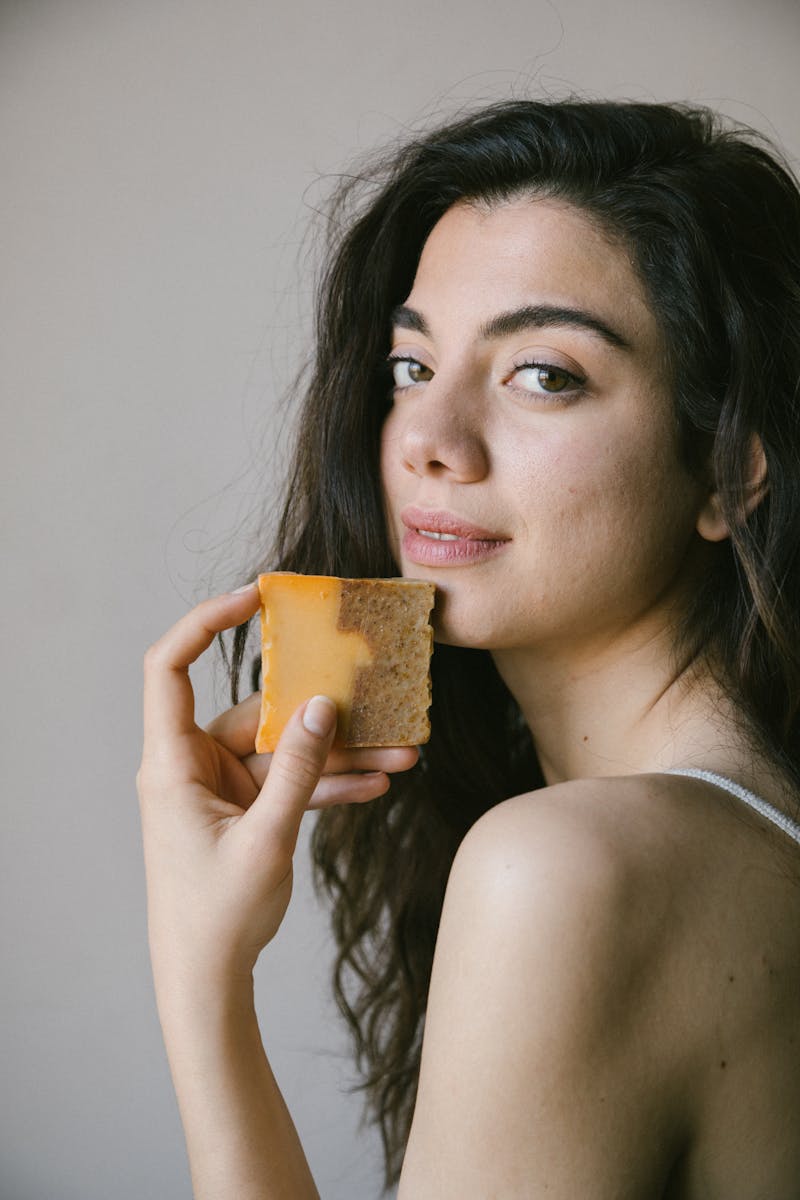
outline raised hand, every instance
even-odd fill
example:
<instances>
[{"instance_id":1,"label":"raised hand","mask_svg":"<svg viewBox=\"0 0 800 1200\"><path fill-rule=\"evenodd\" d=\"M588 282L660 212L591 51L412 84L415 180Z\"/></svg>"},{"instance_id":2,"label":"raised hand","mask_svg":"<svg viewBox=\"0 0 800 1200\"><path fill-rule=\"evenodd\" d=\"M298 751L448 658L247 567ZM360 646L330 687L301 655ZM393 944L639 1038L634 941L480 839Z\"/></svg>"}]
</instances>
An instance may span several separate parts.
<instances>
[{"instance_id":1,"label":"raised hand","mask_svg":"<svg viewBox=\"0 0 800 1200\"><path fill-rule=\"evenodd\" d=\"M148 888L148 914L154 971L212 979L248 977L261 949L274 936L286 911L292 888L292 858L303 813L310 807L375 799L389 788L388 772L410 768L418 758L416 749L352 750L332 749L336 717L335 705L325 697L312 697L295 712L272 756L253 753L259 699L255 695L219 717L205 731L196 725L189 667L221 631L243 622L258 609L258 589L254 586L203 602L183 617L148 652L145 659L144 748L138 777Z\"/></svg>"}]
</instances>

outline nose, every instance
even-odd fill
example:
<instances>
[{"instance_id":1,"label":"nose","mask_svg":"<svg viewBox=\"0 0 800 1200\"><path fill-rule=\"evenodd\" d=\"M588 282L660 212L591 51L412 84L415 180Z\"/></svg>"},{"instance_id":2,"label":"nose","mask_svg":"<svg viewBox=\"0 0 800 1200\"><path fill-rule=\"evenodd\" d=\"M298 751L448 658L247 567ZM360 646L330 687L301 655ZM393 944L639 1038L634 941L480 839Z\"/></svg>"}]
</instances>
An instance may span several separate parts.
<instances>
[{"instance_id":1,"label":"nose","mask_svg":"<svg viewBox=\"0 0 800 1200\"><path fill-rule=\"evenodd\" d=\"M384 443L387 450L393 443L404 469L418 476L442 476L461 483L477 482L485 477L489 468L489 455L478 407L441 390L431 381L418 398L400 400L389 414L384 432Z\"/></svg>"}]
</instances>

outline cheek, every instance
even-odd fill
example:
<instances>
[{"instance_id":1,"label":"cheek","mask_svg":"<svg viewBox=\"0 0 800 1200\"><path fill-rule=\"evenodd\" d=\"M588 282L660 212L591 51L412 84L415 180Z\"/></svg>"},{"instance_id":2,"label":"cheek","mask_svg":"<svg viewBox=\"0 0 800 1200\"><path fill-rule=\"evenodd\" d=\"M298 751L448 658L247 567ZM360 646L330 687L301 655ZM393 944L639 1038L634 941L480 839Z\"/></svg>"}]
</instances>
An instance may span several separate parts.
<instances>
[{"instance_id":1,"label":"cheek","mask_svg":"<svg viewBox=\"0 0 800 1200\"><path fill-rule=\"evenodd\" d=\"M397 434L390 416L385 421L381 434L380 451L380 479L386 525L392 554L397 560L400 542L399 527L399 513L405 503L399 491L399 485L402 480L402 471L398 457L397 444Z\"/></svg>"},{"instance_id":2,"label":"cheek","mask_svg":"<svg viewBox=\"0 0 800 1200\"><path fill-rule=\"evenodd\" d=\"M526 495L531 524L539 527L544 514L553 544L578 549L585 546L596 554L599 547L619 545L621 541L644 543L684 538L693 524L694 486L679 464L669 438L659 439L652 427L629 427L622 429L595 429L593 435L544 440L532 453L524 454L517 446L515 475Z\"/></svg>"},{"instance_id":3,"label":"cheek","mask_svg":"<svg viewBox=\"0 0 800 1200\"><path fill-rule=\"evenodd\" d=\"M397 452L396 442L397 436L393 428L391 417L387 417L381 431L379 464L380 468L380 479L385 503L390 502L392 493L394 489L397 472L397 466L396 462Z\"/></svg>"},{"instance_id":4,"label":"cheek","mask_svg":"<svg viewBox=\"0 0 800 1200\"><path fill-rule=\"evenodd\" d=\"M592 576L597 586L615 587L624 580L630 588L661 586L677 571L694 532L696 497L692 482L678 464L670 445L654 441L651 434L639 439L631 430L621 454L619 442L607 439L575 453L559 478L560 486L554 507L553 543L572 546L575 565L593 563Z\"/></svg>"},{"instance_id":5,"label":"cheek","mask_svg":"<svg viewBox=\"0 0 800 1200\"><path fill-rule=\"evenodd\" d=\"M655 491L684 487L688 480L683 479L671 446L660 441L652 428L642 426L617 430L610 428L596 431L594 436L570 440L568 444L556 446L544 468L549 474L554 488L558 489L568 507L579 506L596 513L635 512L652 500Z\"/></svg>"},{"instance_id":6,"label":"cheek","mask_svg":"<svg viewBox=\"0 0 800 1200\"><path fill-rule=\"evenodd\" d=\"M569 529L573 540L587 521L597 514L600 501L607 503L612 489L612 466L607 448L590 439L582 441L569 435L541 433L533 439L524 429L517 438L507 439L497 460L498 476L505 481L507 498L523 527L538 538L548 530Z\"/></svg>"},{"instance_id":7,"label":"cheek","mask_svg":"<svg viewBox=\"0 0 800 1200\"><path fill-rule=\"evenodd\" d=\"M384 476L394 456L397 437L395 410L391 409L384 419L381 429L380 438L380 464L382 477Z\"/></svg>"}]
</instances>

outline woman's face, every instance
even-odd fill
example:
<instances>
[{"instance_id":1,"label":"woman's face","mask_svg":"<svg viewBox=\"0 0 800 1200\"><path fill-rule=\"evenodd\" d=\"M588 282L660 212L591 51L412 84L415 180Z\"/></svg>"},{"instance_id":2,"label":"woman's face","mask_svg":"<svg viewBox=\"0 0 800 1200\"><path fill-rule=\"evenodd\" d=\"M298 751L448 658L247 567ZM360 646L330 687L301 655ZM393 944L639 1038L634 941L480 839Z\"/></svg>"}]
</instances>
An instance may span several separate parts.
<instances>
[{"instance_id":1,"label":"woman's face","mask_svg":"<svg viewBox=\"0 0 800 1200\"><path fill-rule=\"evenodd\" d=\"M410 295L394 316L393 348L395 388L382 436L382 475L392 548L404 576L434 581L440 590L436 608L437 636L445 642L496 649L568 642L573 649L599 638L603 644L639 623L665 620L697 544L696 517L705 497L679 461L673 403L665 375L661 336L627 252L604 236L579 210L558 201L522 198L487 209L457 204L436 224L425 245Z\"/></svg>"}]
</instances>

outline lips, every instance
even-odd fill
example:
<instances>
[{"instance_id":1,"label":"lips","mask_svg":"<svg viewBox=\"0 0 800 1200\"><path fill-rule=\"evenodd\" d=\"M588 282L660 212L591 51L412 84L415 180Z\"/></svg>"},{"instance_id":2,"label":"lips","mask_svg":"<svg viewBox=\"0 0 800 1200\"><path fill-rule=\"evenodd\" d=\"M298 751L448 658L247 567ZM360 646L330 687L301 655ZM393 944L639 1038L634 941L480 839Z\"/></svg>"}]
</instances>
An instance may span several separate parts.
<instances>
[{"instance_id":1,"label":"lips","mask_svg":"<svg viewBox=\"0 0 800 1200\"><path fill-rule=\"evenodd\" d=\"M402 542L403 555L408 561L425 566L455 566L472 564L494 556L503 550L511 539L472 524L453 514L438 510L424 510L409 506L401 515L401 519L407 530Z\"/></svg>"},{"instance_id":2,"label":"lips","mask_svg":"<svg viewBox=\"0 0 800 1200\"><path fill-rule=\"evenodd\" d=\"M510 540L502 535L476 526L450 513L438 510L424 510L411 506L402 511L401 520L408 529L418 533L434 535L434 538L458 539L494 542L504 542Z\"/></svg>"}]
</instances>

